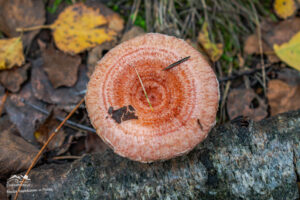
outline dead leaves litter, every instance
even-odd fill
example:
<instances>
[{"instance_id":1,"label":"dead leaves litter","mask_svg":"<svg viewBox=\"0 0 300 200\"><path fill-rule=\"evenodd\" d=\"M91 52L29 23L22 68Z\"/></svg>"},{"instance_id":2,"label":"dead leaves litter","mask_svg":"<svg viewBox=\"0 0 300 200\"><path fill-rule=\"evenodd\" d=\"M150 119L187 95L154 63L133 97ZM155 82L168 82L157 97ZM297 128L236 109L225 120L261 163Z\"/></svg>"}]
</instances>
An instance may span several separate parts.
<instances>
[{"instance_id":1,"label":"dead leaves litter","mask_svg":"<svg viewBox=\"0 0 300 200\"><path fill-rule=\"evenodd\" d=\"M251 89L234 89L229 93L228 97L227 106L228 114L231 120L234 119L239 116L249 117L249 118L254 120L257 121L264 119L267 115L267 106L262 98L261 98Z\"/></svg>"},{"instance_id":2,"label":"dead leaves litter","mask_svg":"<svg viewBox=\"0 0 300 200\"><path fill-rule=\"evenodd\" d=\"M22 84L26 81L28 77L27 76L28 69L30 68L30 63L28 63L22 66L22 67L10 69L8 70L4 70L0 72L0 83L8 90L12 92L18 92L20 89Z\"/></svg>"},{"instance_id":3,"label":"dead leaves litter","mask_svg":"<svg viewBox=\"0 0 300 200\"><path fill-rule=\"evenodd\" d=\"M71 56L60 51L55 50L55 49L52 45L47 48L42 49L43 64L43 68L46 72L51 83L54 88L57 88L63 86L71 87L76 83L77 79L79 66L81 62L81 57L78 55Z\"/></svg>"},{"instance_id":4,"label":"dead leaves litter","mask_svg":"<svg viewBox=\"0 0 300 200\"><path fill-rule=\"evenodd\" d=\"M22 41L20 37L14 37L16 38L6 39L1 39L0 42L0 70L9 69L15 66L21 66L24 62L25 60L23 52L23 48Z\"/></svg>"},{"instance_id":5,"label":"dead leaves litter","mask_svg":"<svg viewBox=\"0 0 300 200\"><path fill-rule=\"evenodd\" d=\"M300 96L300 84L295 86L290 85L280 80L270 80L268 86L268 91L267 95L271 109L271 115L273 116L277 114L293 110L296 110L300 108L300 100L299 102Z\"/></svg>"},{"instance_id":6,"label":"dead leaves litter","mask_svg":"<svg viewBox=\"0 0 300 200\"><path fill-rule=\"evenodd\" d=\"M18 132L16 128L9 120L7 116L5 116L0 119L0 172L1 170L0 179L6 178L11 175L25 170L29 167L32 160L34 156L38 151L36 147L25 140L22 137L18 136Z\"/></svg>"},{"instance_id":7,"label":"dead leaves litter","mask_svg":"<svg viewBox=\"0 0 300 200\"><path fill-rule=\"evenodd\" d=\"M16 29L20 27L29 27L43 25L45 22L45 11L44 6L45 8L44 1L38 0L0 0L0 31L4 33L8 37L17 37L20 33ZM29 47L33 38L38 34L39 30L34 30L36 31L27 32L23 34L22 39L24 48Z\"/></svg>"}]
</instances>

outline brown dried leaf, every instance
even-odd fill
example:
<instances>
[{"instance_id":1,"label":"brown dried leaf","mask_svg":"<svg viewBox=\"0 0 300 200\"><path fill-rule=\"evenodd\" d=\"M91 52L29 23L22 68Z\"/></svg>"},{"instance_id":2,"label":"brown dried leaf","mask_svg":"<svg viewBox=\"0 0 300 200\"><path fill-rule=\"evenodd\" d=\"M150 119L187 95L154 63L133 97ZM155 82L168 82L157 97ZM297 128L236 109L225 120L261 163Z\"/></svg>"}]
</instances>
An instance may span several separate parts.
<instances>
[{"instance_id":1,"label":"brown dried leaf","mask_svg":"<svg viewBox=\"0 0 300 200\"><path fill-rule=\"evenodd\" d=\"M284 43L288 42L294 35L300 31L300 18L298 17L291 19L282 21L278 23L272 23L267 21L263 22L261 26L262 28L262 34L263 40L271 47L275 46L274 45L274 44L281 45Z\"/></svg>"},{"instance_id":2,"label":"brown dried leaf","mask_svg":"<svg viewBox=\"0 0 300 200\"><path fill-rule=\"evenodd\" d=\"M43 65L43 61L40 58L32 62L31 84L33 93L36 98L45 102L53 104L62 104L60 105L76 104L82 97L79 96L78 93L86 89L86 85L88 81L88 77L86 75L86 69L84 65L79 66L79 77L74 87L70 88L63 87L55 89L52 85L48 78L46 73L41 66Z\"/></svg>"},{"instance_id":3,"label":"brown dried leaf","mask_svg":"<svg viewBox=\"0 0 300 200\"><path fill-rule=\"evenodd\" d=\"M144 34L145 34L145 32L142 28L137 26L133 26L130 30L123 34L121 41L121 43L125 41L129 40L135 37L140 36Z\"/></svg>"},{"instance_id":4,"label":"brown dried leaf","mask_svg":"<svg viewBox=\"0 0 300 200\"><path fill-rule=\"evenodd\" d=\"M44 122L45 123L41 124L39 128L35 131L34 135L36 140L42 145L44 145L47 140L52 133L52 131L53 133L60 123L54 118L53 111L47 118ZM47 149L50 150L54 150L60 147L61 147L65 140L66 136L66 135L63 130L64 129L60 129L59 132L51 141L47 146Z\"/></svg>"},{"instance_id":5,"label":"brown dried leaf","mask_svg":"<svg viewBox=\"0 0 300 200\"><path fill-rule=\"evenodd\" d=\"M265 118L267 115L267 106L261 98L251 89L235 89L230 92L228 96L227 107L228 114L231 120L239 116L249 117L251 119L258 121ZM259 104L257 105L254 104Z\"/></svg>"},{"instance_id":6,"label":"brown dried leaf","mask_svg":"<svg viewBox=\"0 0 300 200\"><path fill-rule=\"evenodd\" d=\"M295 86L300 85L300 72L294 69L290 68L285 68L281 69L278 73L277 71L277 79L281 80L281 81L285 82L289 85L291 86Z\"/></svg>"},{"instance_id":7,"label":"brown dried leaf","mask_svg":"<svg viewBox=\"0 0 300 200\"><path fill-rule=\"evenodd\" d=\"M253 34L249 36L248 36L245 42L244 47L244 53L248 55L255 54L260 54L259 40L257 34ZM262 49L264 54L266 54L270 62L273 63L279 62L280 60L276 55L272 48L265 42L262 39Z\"/></svg>"},{"instance_id":8,"label":"brown dried leaf","mask_svg":"<svg viewBox=\"0 0 300 200\"><path fill-rule=\"evenodd\" d=\"M22 27L22 28L43 25L45 21L45 10L43 1L39 0L0 0L0 30L8 36L13 37L19 36L20 33L16 32L16 29ZM32 40L39 31L35 31L25 32L22 38L24 47L30 46Z\"/></svg>"},{"instance_id":9,"label":"brown dried leaf","mask_svg":"<svg viewBox=\"0 0 300 200\"><path fill-rule=\"evenodd\" d=\"M59 51L55 50L53 46L51 44L51 46L45 49L42 48L42 55L44 63L43 67L47 74L54 88L57 88L61 86L66 86L70 87L74 85L76 83L77 79L78 69L81 62L81 57L78 55L72 56Z\"/></svg>"},{"instance_id":10,"label":"brown dried leaf","mask_svg":"<svg viewBox=\"0 0 300 200\"><path fill-rule=\"evenodd\" d=\"M27 79L27 71L30 66L30 64L29 63L19 68L15 68L3 71L0 72L0 83L7 89L12 92L17 92L19 91L21 86Z\"/></svg>"},{"instance_id":11,"label":"brown dried leaf","mask_svg":"<svg viewBox=\"0 0 300 200\"><path fill-rule=\"evenodd\" d=\"M45 108L45 104L44 104L36 99L35 99L33 95L32 90L30 83L27 83L26 85L22 87L21 91L17 94L14 94L10 95L6 102L6 106L5 107L10 119L16 126L18 130L22 137L29 141L34 141L34 137L33 134L38 124L45 120L45 115L44 115L38 111L34 110L29 106L24 104L21 100L21 98L27 100L25 101L38 106L42 108Z\"/></svg>"},{"instance_id":12,"label":"brown dried leaf","mask_svg":"<svg viewBox=\"0 0 300 200\"><path fill-rule=\"evenodd\" d=\"M116 42L114 41L110 42L106 42L98 46L97 46L90 51L88 55L88 62L87 60L88 66L88 70L87 74L89 77L91 76L98 61L104 56L104 52L107 51L108 51L113 48L116 44Z\"/></svg>"},{"instance_id":13,"label":"brown dried leaf","mask_svg":"<svg viewBox=\"0 0 300 200\"><path fill-rule=\"evenodd\" d=\"M300 96L300 84L296 86L292 86L282 81L278 80L270 80L268 86L268 91L267 95L271 109L271 116L281 113L293 110L299 109L300 107L300 100L299 102Z\"/></svg>"},{"instance_id":14,"label":"brown dried leaf","mask_svg":"<svg viewBox=\"0 0 300 200\"><path fill-rule=\"evenodd\" d=\"M11 123L7 117L2 117L0 120L0 130L1 128L0 135L0 178L6 178L10 175L26 170L30 165L32 161L34 156L37 154L38 150L35 146L27 142L22 138L18 136L18 133L15 127Z\"/></svg>"}]
</instances>

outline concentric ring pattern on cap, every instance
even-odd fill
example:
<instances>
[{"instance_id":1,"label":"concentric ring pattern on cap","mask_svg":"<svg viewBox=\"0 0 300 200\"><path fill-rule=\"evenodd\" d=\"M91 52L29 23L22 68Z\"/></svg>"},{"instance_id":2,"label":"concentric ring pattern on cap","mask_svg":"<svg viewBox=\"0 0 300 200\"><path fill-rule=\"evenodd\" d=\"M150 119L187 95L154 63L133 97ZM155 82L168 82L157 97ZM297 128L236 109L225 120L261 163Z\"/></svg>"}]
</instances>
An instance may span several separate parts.
<instances>
[{"instance_id":1,"label":"concentric ring pattern on cap","mask_svg":"<svg viewBox=\"0 0 300 200\"><path fill-rule=\"evenodd\" d=\"M219 97L218 81L211 67L201 54L183 40L170 36L154 33L150 33L120 44L106 54L98 63L88 85L86 97L86 106L90 119L98 134L117 154L137 161L146 162L168 159L185 153L189 151L206 138L208 133L215 123ZM175 62L190 55L188 60L171 69L164 71L162 69ZM153 112L149 106L136 72L135 67L142 80L152 106ZM125 118L128 113L135 117ZM115 113L119 120L114 117Z\"/></svg>"}]
</instances>

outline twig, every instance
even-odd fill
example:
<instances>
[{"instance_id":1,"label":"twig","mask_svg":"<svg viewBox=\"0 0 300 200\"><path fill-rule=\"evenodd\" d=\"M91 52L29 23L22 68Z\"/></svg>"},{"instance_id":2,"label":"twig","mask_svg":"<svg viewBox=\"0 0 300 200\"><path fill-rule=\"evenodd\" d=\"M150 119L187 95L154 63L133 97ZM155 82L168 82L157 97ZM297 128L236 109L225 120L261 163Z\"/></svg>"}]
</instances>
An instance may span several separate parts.
<instances>
[{"instance_id":1,"label":"twig","mask_svg":"<svg viewBox=\"0 0 300 200\"><path fill-rule=\"evenodd\" d=\"M264 93L266 96L266 81L265 66L263 56L262 38L261 34L261 30L260 23L258 17L257 12L254 5L253 6L252 0L249 0L249 1L254 12L255 20L257 28L257 32L259 45L260 57L261 57L262 73L263 82L262 86L263 84Z\"/></svg>"},{"instance_id":2,"label":"twig","mask_svg":"<svg viewBox=\"0 0 300 200\"><path fill-rule=\"evenodd\" d=\"M81 100L67 116L59 125L55 130L50 136L46 142L38 153L35 157L33 161L28 169L25 174L19 186L15 196L14 200L17 200L18 196L19 193L21 189L23 184L28 177L28 175L39 159L41 155L47 146L50 142L58 133L61 128L65 123L74 113L84 101L84 98L81 99Z\"/></svg>"},{"instance_id":3,"label":"twig","mask_svg":"<svg viewBox=\"0 0 300 200\"><path fill-rule=\"evenodd\" d=\"M225 110L224 108L228 93L231 85L231 81L228 81L226 84L224 92L222 98L220 109L221 113L220 116L221 114L221 118L220 122L222 123L221 121L225 120ZM232 62L230 62L230 65L228 73L230 75L232 74L232 70L233 66Z\"/></svg>"},{"instance_id":4,"label":"twig","mask_svg":"<svg viewBox=\"0 0 300 200\"><path fill-rule=\"evenodd\" d=\"M142 81L138 73L138 72L134 66L132 66L135 70L141 84L143 90L146 97L147 101L148 102L152 112L154 111L149 99L147 93L145 89Z\"/></svg>"},{"instance_id":5,"label":"twig","mask_svg":"<svg viewBox=\"0 0 300 200\"><path fill-rule=\"evenodd\" d=\"M72 126L77 128L80 129L91 132L96 133L96 130L90 127L80 124L77 123L70 120L68 120L67 119L66 124L70 125L71 128ZM26 102L25 99L22 98L21 101L25 104L42 113L46 115L48 115L51 113L46 110L36 105L29 103L31 102ZM64 119L64 118L59 116L55 116L56 119L62 122Z\"/></svg>"},{"instance_id":6,"label":"twig","mask_svg":"<svg viewBox=\"0 0 300 200\"><path fill-rule=\"evenodd\" d=\"M7 90L2 98L0 108L0 116L1 116L5 103L8 95L8 91Z\"/></svg>"},{"instance_id":7,"label":"twig","mask_svg":"<svg viewBox=\"0 0 300 200\"><path fill-rule=\"evenodd\" d=\"M174 63L173 63L167 67L162 70L164 71L170 69L184 62L190 58L190 56L189 56L187 57L186 57Z\"/></svg>"},{"instance_id":8,"label":"twig","mask_svg":"<svg viewBox=\"0 0 300 200\"><path fill-rule=\"evenodd\" d=\"M82 157L83 156L59 156L51 158L54 160L58 160L71 159L78 159Z\"/></svg>"}]
</instances>

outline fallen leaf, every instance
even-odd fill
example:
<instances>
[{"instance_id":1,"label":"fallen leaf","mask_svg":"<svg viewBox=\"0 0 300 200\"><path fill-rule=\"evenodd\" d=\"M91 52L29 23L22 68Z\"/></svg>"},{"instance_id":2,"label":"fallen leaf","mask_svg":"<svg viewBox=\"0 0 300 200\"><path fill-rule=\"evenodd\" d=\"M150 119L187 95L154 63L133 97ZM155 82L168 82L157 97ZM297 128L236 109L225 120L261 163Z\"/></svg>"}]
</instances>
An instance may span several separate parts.
<instances>
[{"instance_id":1,"label":"fallen leaf","mask_svg":"<svg viewBox=\"0 0 300 200\"><path fill-rule=\"evenodd\" d=\"M207 22L204 22L204 23L200 32L199 33L198 37L198 41L202 46L206 52L209 56L212 61L215 62L222 56L223 52L223 45L222 43L218 43L216 44L211 41L209 37L208 26Z\"/></svg>"},{"instance_id":2,"label":"fallen leaf","mask_svg":"<svg viewBox=\"0 0 300 200\"><path fill-rule=\"evenodd\" d=\"M79 73L78 79L74 86L69 88L67 87L54 88L51 83L42 67L43 65L43 61L40 57L32 62L31 81L32 89L34 96L38 99L51 104L55 104L67 106L71 104L76 104L82 97L78 93L86 89L86 85L88 81L88 78L86 74L86 68L83 64L79 68Z\"/></svg>"},{"instance_id":3,"label":"fallen leaf","mask_svg":"<svg viewBox=\"0 0 300 200\"><path fill-rule=\"evenodd\" d=\"M11 121L15 124L21 136L25 139L31 142L35 141L34 140L34 136L33 133L34 133L38 124L42 123L46 118L47 117L40 112L32 109L30 106L26 105L22 102L22 98L28 102L32 104L36 105L44 109L46 108L46 105L40 101L34 98L32 91L32 89L30 83L26 83L28 84L24 85L18 94L13 94L8 97L5 105L6 111L9 116L10 120Z\"/></svg>"},{"instance_id":4,"label":"fallen leaf","mask_svg":"<svg viewBox=\"0 0 300 200\"><path fill-rule=\"evenodd\" d=\"M275 44L274 46L274 50L278 57L283 61L292 67L300 71L300 32L298 32L295 36L294 35L290 41L279 46L280 45Z\"/></svg>"},{"instance_id":5,"label":"fallen leaf","mask_svg":"<svg viewBox=\"0 0 300 200\"><path fill-rule=\"evenodd\" d=\"M277 72L277 79L281 80L281 81L285 82L289 85L291 86L295 86L300 85L300 72L292 68L281 68L283 69L279 69L281 70Z\"/></svg>"},{"instance_id":6,"label":"fallen leaf","mask_svg":"<svg viewBox=\"0 0 300 200\"><path fill-rule=\"evenodd\" d=\"M118 14L103 4L98 2L100 2L101 1L90 0L86 0L85 3L88 7L91 7L99 9L102 15L107 19L108 23L107 27L113 30L119 34L122 31L124 27L124 19Z\"/></svg>"},{"instance_id":7,"label":"fallen leaf","mask_svg":"<svg viewBox=\"0 0 300 200\"><path fill-rule=\"evenodd\" d=\"M11 174L15 174L22 171L27 170L30 165L35 155L37 154L38 150L35 146L27 142L22 138L18 136L17 129L12 124L9 120L7 116L5 116L0 118L0 172L1 170L0 177L1 179L8 178Z\"/></svg>"},{"instance_id":8,"label":"fallen leaf","mask_svg":"<svg viewBox=\"0 0 300 200\"><path fill-rule=\"evenodd\" d=\"M104 55L107 52L111 49L116 45L116 42L114 41L110 41L112 42L107 42L100 44L102 45L97 46L90 51L89 50L87 63L88 65L88 70L87 75L90 77L92 74L97 63Z\"/></svg>"},{"instance_id":9,"label":"fallen leaf","mask_svg":"<svg viewBox=\"0 0 300 200\"><path fill-rule=\"evenodd\" d=\"M117 32L121 32L123 30L124 26L124 20L117 14L114 14L107 16L108 24L108 28Z\"/></svg>"},{"instance_id":10,"label":"fallen leaf","mask_svg":"<svg viewBox=\"0 0 300 200\"><path fill-rule=\"evenodd\" d=\"M245 41L244 44L244 53L248 54L249 55L254 54L258 54L260 53L259 46L258 38L256 34L251 34L253 35L248 36ZM268 49L269 47L263 40L262 42L262 46L263 50Z\"/></svg>"},{"instance_id":11,"label":"fallen leaf","mask_svg":"<svg viewBox=\"0 0 300 200\"><path fill-rule=\"evenodd\" d=\"M257 54L259 55L260 53L260 49L257 34L251 34L253 35L248 36L245 41L244 46L244 53L248 55ZM272 48L263 40L262 41L262 49L264 54L267 55L268 58L271 63L275 63L280 61L280 60L276 55Z\"/></svg>"},{"instance_id":12,"label":"fallen leaf","mask_svg":"<svg viewBox=\"0 0 300 200\"><path fill-rule=\"evenodd\" d=\"M0 30L4 33L9 37L15 37L21 34L15 30L18 28L23 27L23 28L35 26L43 25L45 21L45 16L44 1L38 0L0 0ZM32 31L24 33L22 37L24 47L28 47L31 43L32 39L36 36L39 31Z\"/></svg>"},{"instance_id":13,"label":"fallen leaf","mask_svg":"<svg viewBox=\"0 0 300 200\"><path fill-rule=\"evenodd\" d=\"M53 133L60 123L54 118L53 111L42 124L37 129L34 134L36 140L42 145L44 145L48 139L50 135L51 134ZM63 130L64 129L60 129L58 134L53 138L47 146L47 149L50 150L56 150L62 146L65 140L66 136L66 135Z\"/></svg>"},{"instance_id":14,"label":"fallen leaf","mask_svg":"<svg viewBox=\"0 0 300 200\"><path fill-rule=\"evenodd\" d=\"M123 34L121 41L121 43L128 40L133 39L135 37L140 36L144 34L145 34L144 28L143 30L142 28L137 26L133 26L130 30Z\"/></svg>"},{"instance_id":15,"label":"fallen leaf","mask_svg":"<svg viewBox=\"0 0 300 200\"><path fill-rule=\"evenodd\" d=\"M280 45L289 41L294 35L300 31L300 20L299 16L294 18L282 21L278 23L271 22L266 20L262 22L261 26L262 30L262 35L263 41L265 41L272 49L274 44Z\"/></svg>"},{"instance_id":16,"label":"fallen leaf","mask_svg":"<svg viewBox=\"0 0 300 200\"><path fill-rule=\"evenodd\" d=\"M17 92L19 91L21 86L27 79L27 70L29 69L30 65L29 63L19 68L15 68L7 70L4 70L0 72L0 83L7 89L12 92Z\"/></svg>"},{"instance_id":17,"label":"fallen leaf","mask_svg":"<svg viewBox=\"0 0 300 200\"><path fill-rule=\"evenodd\" d=\"M44 70L46 71L49 78L54 88L57 88L61 86L65 86L69 87L73 86L76 82L77 81L78 69L81 62L81 56L77 55L72 56L56 50L54 48L51 44L49 48L43 49L42 47L42 55L44 64L43 65Z\"/></svg>"},{"instance_id":18,"label":"fallen leaf","mask_svg":"<svg viewBox=\"0 0 300 200\"><path fill-rule=\"evenodd\" d=\"M0 70L9 69L15 66L21 66L24 62L25 59L23 53L23 47L22 42L20 37L15 37L17 38L5 39L1 39L0 42Z\"/></svg>"},{"instance_id":19,"label":"fallen leaf","mask_svg":"<svg viewBox=\"0 0 300 200\"><path fill-rule=\"evenodd\" d=\"M58 16L58 18L50 27L53 31L54 40L58 48L63 51L68 53L75 54L79 53L89 48L94 47L106 41L110 41L114 39L116 35L116 32L110 29L106 28L98 28L99 26L106 25L109 21L100 13L99 9L95 9L86 6L82 3L78 3L68 7Z\"/></svg>"},{"instance_id":20,"label":"fallen leaf","mask_svg":"<svg viewBox=\"0 0 300 200\"><path fill-rule=\"evenodd\" d=\"M300 100L299 102L300 96L300 84L296 86L292 86L280 80L270 80L268 84L268 90L267 95L271 109L271 115L273 116L277 114L293 110L296 110L300 108Z\"/></svg>"},{"instance_id":21,"label":"fallen leaf","mask_svg":"<svg viewBox=\"0 0 300 200\"><path fill-rule=\"evenodd\" d=\"M249 117L249 118L254 120L257 121L264 119L267 115L267 106L261 98L251 89L235 89L230 92L228 96L227 107L228 114L231 120L236 118L239 116Z\"/></svg>"},{"instance_id":22,"label":"fallen leaf","mask_svg":"<svg viewBox=\"0 0 300 200\"><path fill-rule=\"evenodd\" d=\"M297 9L297 5L295 1L296 0L275 0L274 3L274 9L276 14L281 18L285 19L292 16L296 13Z\"/></svg>"}]
</instances>

